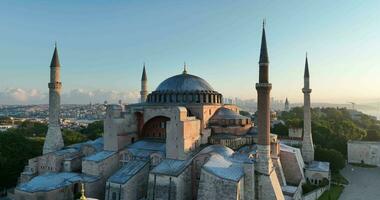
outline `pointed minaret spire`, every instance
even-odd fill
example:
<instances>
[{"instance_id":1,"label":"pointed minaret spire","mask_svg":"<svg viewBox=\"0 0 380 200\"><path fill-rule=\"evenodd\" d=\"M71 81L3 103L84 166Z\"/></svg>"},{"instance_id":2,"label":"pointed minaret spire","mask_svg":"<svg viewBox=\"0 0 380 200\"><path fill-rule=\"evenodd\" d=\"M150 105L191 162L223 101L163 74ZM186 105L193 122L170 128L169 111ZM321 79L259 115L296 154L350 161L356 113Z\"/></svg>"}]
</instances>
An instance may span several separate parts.
<instances>
[{"instance_id":1,"label":"pointed minaret spire","mask_svg":"<svg viewBox=\"0 0 380 200\"><path fill-rule=\"evenodd\" d=\"M147 88L147 78L145 64L144 62L143 67L143 71L141 81L141 89L140 93L141 97L140 98L140 102L143 103L147 101L147 97L148 93Z\"/></svg>"},{"instance_id":2,"label":"pointed minaret spire","mask_svg":"<svg viewBox=\"0 0 380 200\"><path fill-rule=\"evenodd\" d=\"M144 61L143 67L143 71L141 81L147 80L147 78L145 66L145 62Z\"/></svg>"},{"instance_id":3,"label":"pointed minaret spire","mask_svg":"<svg viewBox=\"0 0 380 200\"><path fill-rule=\"evenodd\" d=\"M304 74L304 78L309 78L309 72L308 61L307 52L306 52L305 67Z\"/></svg>"},{"instance_id":4,"label":"pointed minaret spire","mask_svg":"<svg viewBox=\"0 0 380 200\"><path fill-rule=\"evenodd\" d=\"M53 56L51 62L50 67L60 67L59 57L58 55L57 44L55 41L55 46Z\"/></svg>"},{"instance_id":5,"label":"pointed minaret spire","mask_svg":"<svg viewBox=\"0 0 380 200\"><path fill-rule=\"evenodd\" d=\"M185 61L184 64L183 74L187 74L187 66Z\"/></svg>"},{"instance_id":6,"label":"pointed minaret spire","mask_svg":"<svg viewBox=\"0 0 380 200\"><path fill-rule=\"evenodd\" d=\"M259 63L269 63L268 53L267 48L266 38L265 29L265 20L263 20L262 34L261 47L260 52L260 56Z\"/></svg>"}]
</instances>

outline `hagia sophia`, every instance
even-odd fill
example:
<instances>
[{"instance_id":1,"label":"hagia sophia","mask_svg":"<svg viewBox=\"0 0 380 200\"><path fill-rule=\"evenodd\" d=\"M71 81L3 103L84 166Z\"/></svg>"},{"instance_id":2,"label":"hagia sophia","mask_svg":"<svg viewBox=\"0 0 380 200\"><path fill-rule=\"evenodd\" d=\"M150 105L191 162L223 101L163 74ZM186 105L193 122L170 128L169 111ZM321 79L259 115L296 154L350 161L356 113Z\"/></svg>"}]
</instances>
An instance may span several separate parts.
<instances>
[{"instance_id":1,"label":"hagia sophia","mask_svg":"<svg viewBox=\"0 0 380 200\"><path fill-rule=\"evenodd\" d=\"M304 123L301 149L284 143L277 135L270 133L271 114L270 93L272 86L269 80L269 59L264 25L263 24L259 62L259 76L256 84L258 108L255 124L251 118L239 114L239 106L223 103L223 95L217 91L204 79L190 73L185 65L182 72L161 82L154 91L148 93L148 74L144 64L141 82L140 102L135 104L107 104L103 137L93 140L64 147L59 121L61 84L60 79L60 64L56 46L50 66L49 101L49 126L43 150L43 155L30 159L21 176L13 198L17 200L43 200L54 199L59 200L74 199L76 194L80 193L83 183L83 193L90 199L121 200L289 200L303 200L302 184L308 181L316 185L325 179L330 180L330 172L329 163L314 160L314 150L311 127L309 69L307 57L305 62L304 85L302 90L304 97ZM253 88L248 93L254 94ZM290 109L287 101L286 110Z\"/></svg>"}]
</instances>

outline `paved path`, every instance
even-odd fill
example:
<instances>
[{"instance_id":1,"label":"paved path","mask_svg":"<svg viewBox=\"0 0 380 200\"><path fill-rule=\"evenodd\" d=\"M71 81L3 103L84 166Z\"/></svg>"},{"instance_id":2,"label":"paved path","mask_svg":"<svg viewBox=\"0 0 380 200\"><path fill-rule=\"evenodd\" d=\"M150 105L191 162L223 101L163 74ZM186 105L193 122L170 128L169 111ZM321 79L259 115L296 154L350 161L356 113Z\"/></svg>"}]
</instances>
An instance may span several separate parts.
<instances>
[{"instance_id":1,"label":"paved path","mask_svg":"<svg viewBox=\"0 0 380 200\"><path fill-rule=\"evenodd\" d=\"M350 184L346 186L342 194L339 199L342 200L380 200L380 167L374 168L367 168L355 167L351 165L347 165L341 172L343 176L347 178Z\"/></svg>"}]
</instances>

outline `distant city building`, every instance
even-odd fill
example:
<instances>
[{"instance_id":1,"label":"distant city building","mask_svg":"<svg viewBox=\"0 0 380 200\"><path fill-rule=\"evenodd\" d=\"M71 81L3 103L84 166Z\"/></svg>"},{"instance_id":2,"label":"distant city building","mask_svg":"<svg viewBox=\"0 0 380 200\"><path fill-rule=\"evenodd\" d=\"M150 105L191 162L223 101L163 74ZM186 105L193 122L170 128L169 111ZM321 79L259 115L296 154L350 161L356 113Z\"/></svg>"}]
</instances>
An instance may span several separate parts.
<instances>
[{"instance_id":1,"label":"distant city building","mask_svg":"<svg viewBox=\"0 0 380 200\"><path fill-rule=\"evenodd\" d=\"M9 125L5 124L5 125L0 124L0 132L2 132L6 131L11 128L16 128L16 126L14 125Z\"/></svg>"},{"instance_id":2,"label":"distant city building","mask_svg":"<svg viewBox=\"0 0 380 200\"><path fill-rule=\"evenodd\" d=\"M287 97L285 101L284 111L289 112L290 110L290 105Z\"/></svg>"},{"instance_id":3,"label":"distant city building","mask_svg":"<svg viewBox=\"0 0 380 200\"><path fill-rule=\"evenodd\" d=\"M302 138L303 130L302 128L289 127L289 137L294 138Z\"/></svg>"}]
</instances>

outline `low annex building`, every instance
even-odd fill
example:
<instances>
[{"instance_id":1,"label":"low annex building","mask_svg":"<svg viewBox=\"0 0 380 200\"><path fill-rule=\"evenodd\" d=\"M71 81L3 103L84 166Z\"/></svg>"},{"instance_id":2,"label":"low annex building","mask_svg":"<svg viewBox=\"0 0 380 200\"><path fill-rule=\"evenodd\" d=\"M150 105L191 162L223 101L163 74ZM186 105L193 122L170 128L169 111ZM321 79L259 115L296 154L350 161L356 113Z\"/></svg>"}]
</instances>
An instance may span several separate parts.
<instances>
[{"instance_id":1,"label":"low annex building","mask_svg":"<svg viewBox=\"0 0 380 200\"><path fill-rule=\"evenodd\" d=\"M380 142L368 141L348 141L347 146L348 158L348 162L351 163L359 163L371 165L378 166L380 167Z\"/></svg>"}]
</instances>

